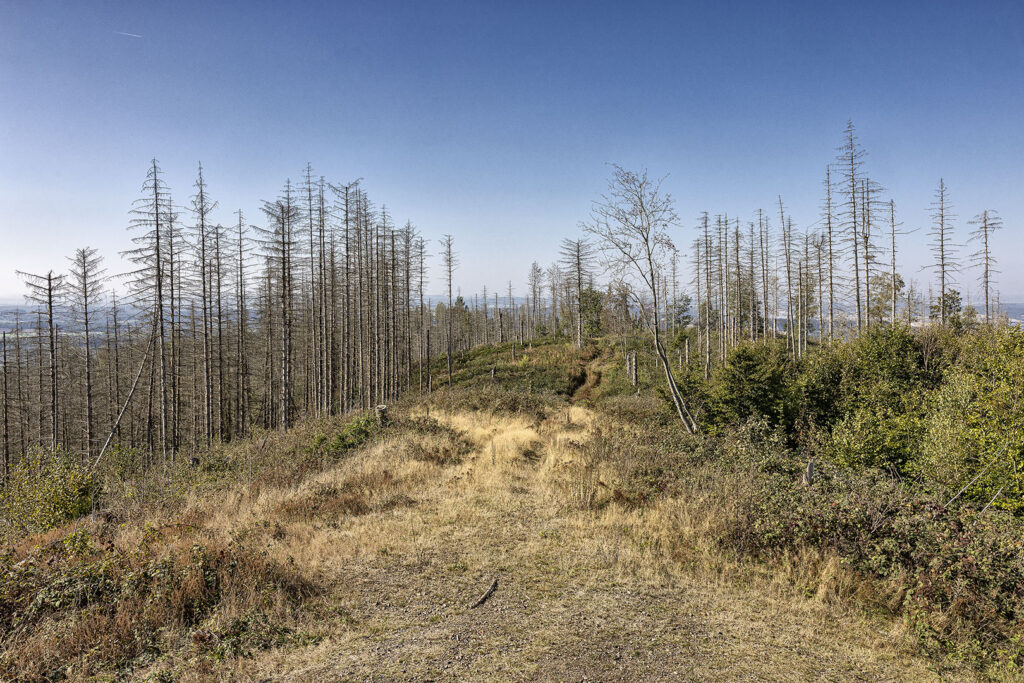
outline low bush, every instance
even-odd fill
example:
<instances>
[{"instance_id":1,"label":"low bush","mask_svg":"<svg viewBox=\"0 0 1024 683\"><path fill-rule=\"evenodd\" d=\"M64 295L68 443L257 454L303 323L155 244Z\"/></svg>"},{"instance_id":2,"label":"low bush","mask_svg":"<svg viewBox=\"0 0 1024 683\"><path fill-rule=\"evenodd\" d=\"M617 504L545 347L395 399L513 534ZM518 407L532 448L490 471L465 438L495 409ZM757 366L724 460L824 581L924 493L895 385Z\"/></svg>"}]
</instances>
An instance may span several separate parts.
<instances>
[{"instance_id":1,"label":"low bush","mask_svg":"<svg viewBox=\"0 0 1024 683\"><path fill-rule=\"evenodd\" d=\"M14 465L0 499L0 537L10 537L46 531L88 512L99 489L99 480L75 456L63 451L52 452L34 448Z\"/></svg>"},{"instance_id":2,"label":"low bush","mask_svg":"<svg viewBox=\"0 0 1024 683\"><path fill-rule=\"evenodd\" d=\"M876 584L881 606L905 617L913 627L921 643L931 652L976 665L996 665L1010 670L1024 665L1021 619L1024 614L1024 544L1017 521L1004 515L981 515L967 508L944 509L942 499L915 492L908 486L883 475L856 474L834 468L823 469L812 487L800 486L792 472L760 472L748 479L747 494L740 502L738 515L724 542L742 554L771 558L813 547L838 555L849 567Z\"/></svg>"},{"instance_id":3,"label":"low bush","mask_svg":"<svg viewBox=\"0 0 1024 683\"><path fill-rule=\"evenodd\" d=\"M445 388L434 391L426 400L432 409L450 412L465 410L491 413L524 414L532 416L539 421L543 419L547 411L557 400L555 394L535 393L528 393L508 388L502 384L488 383L481 386Z\"/></svg>"},{"instance_id":4,"label":"low bush","mask_svg":"<svg viewBox=\"0 0 1024 683\"><path fill-rule=\"evenodd\" d=\"M410 456L415 459L440 465L451 465L461 462L462 458L473 451L474 445L460 432L431 418L422 417L408 420L409 433L416 436L406 441Z\"/></svg>"},{"instance_id":5,"label":"low bush","mask_svg":"<svg viewBox=\"0 0 1024 683\"><path fill-rule=\"evenodd\" d=\"M311 445L311 452L331 457L336 457L365 444L382 426L374 413L366 413L357 416L338 430L332 433L320 433L315 436Z\"/></svg>"},{"instance_id":6,"label":"low bush","mask_svg":"<svg viewBox=\"0 0 1024 683\"><path fill-rule=\"evenodd\" d=\"M124 675L157 659L162 653L178 647L181 641L219 611L277 616L317 590L285 566L278 565L258 551L232 543L221 546L199 538L186 539L169 530L146 527L142 544L132 549L95 546L81 530L20 554L9 552L0 559L0 644L0 679L53 680L68 677L87 678L106 672ZM201 642L209 629L192 633Z\"/></svg>"},{"instance_id":7,"label":"low bush","mask_svg":"<svg viewBox=\"0 0 1024 683\"><path fill-rule=\"evenodd\" d=\"M963 493L967 499L1018 512L1024 511L1024 328L1006 328L980 332L967 340L959 362L947 372L942 386L934 393L925 422L920 453L915 463L915 472L954 491L976 478L976 482Z\"/></svg>"},{"instance_id":8,"label":"low bush","mask_svg":"<svg viewBox=\"0 0 1024 683\"><path fill-rule=\"evenodd\" d=\"M793 395L793 372L782 342L770 344L743 344L733 349L727 354L725 366L716 369L712 391L713 413L716 422L721 425L741 423L752 417L766 420L770 426L791 426L797 403Z\"/></svg>"}]
</instances>

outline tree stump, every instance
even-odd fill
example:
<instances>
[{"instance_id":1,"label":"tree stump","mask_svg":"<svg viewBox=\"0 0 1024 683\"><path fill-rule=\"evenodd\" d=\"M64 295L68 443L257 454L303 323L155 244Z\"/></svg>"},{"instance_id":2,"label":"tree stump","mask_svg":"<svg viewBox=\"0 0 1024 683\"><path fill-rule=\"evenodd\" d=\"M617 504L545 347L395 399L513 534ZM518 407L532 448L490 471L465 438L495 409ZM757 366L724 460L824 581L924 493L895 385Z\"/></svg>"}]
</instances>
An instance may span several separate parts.
<instances>
[{"instance_id":1,"label":"tree stump","mask_svg":"<svg viewBox=\"0 0 1024 683\"><path fill-rule=\"evenodd\" d=\"M808 461L806 469L802 476L802 485L807 486L811 486L814 482L815 470L813 458Z\"/></svg>"},{"instance_id":2,"label":"tree stump","mask_svg":"<svg viewBox=\"0 0 1024 683\"><path fill-rule=\"evenodd\" d=\"M376 417L378 421L382 426L388 424L390 420L388 414L388 409L387 405L382 404L375 407L375 411Z\"/></svg>"}]
</instances>

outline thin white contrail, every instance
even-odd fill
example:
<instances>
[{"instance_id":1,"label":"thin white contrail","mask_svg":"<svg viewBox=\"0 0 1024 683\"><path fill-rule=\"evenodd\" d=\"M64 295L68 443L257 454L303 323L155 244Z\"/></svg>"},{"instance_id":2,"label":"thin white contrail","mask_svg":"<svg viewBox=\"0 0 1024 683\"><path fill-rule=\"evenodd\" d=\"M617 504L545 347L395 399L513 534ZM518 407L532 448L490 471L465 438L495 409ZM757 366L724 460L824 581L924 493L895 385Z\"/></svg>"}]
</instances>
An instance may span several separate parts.
<instances>
[{"instance_id":1,"label":"thin white contrail","mask_svg":"<svg viewBox=\"0 0 1024 683\"><path fill-rule=\"evenodd\" d=\"M112 31L116 34L135 38L141 38L144 36L137 34L132 33L117 31Z\"/></svg>"}]
</instances>

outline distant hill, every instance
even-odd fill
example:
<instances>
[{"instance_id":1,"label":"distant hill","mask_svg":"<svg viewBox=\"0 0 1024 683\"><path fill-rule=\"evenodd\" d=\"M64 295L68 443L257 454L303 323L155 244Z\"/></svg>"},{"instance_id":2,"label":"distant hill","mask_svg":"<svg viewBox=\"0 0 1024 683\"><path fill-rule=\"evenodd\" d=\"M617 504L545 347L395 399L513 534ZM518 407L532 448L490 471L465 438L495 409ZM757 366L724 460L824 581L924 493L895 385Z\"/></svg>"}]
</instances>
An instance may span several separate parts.
<instances>
[{"instance_id":1,"label":"distant hill","mask_svg":"<svg viewBox=\"0 0 1024 683\"><path fill-rule=\"evenodd\" d=\"M1000 309L1009 315L1010 320L1018 324L1024 324L1024 302L1012 302L1008 303L1000 303Z\"/></svg>"}]
</instances>

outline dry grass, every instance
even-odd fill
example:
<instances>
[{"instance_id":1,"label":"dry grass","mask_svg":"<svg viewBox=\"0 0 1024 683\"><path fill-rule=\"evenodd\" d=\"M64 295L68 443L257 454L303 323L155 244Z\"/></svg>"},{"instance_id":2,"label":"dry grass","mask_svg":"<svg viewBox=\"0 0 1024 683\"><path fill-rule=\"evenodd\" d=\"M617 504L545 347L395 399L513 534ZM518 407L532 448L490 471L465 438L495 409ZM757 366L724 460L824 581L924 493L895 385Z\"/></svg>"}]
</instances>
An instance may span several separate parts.
<instances>
[{"instance_id":1,"label":"dry grass","mask_svg":"<svg viewBox=\"0 0 1024 683\"><path fill-rule=\"evenodd\" d=\"M259 573L230 577L232 588L198 619L177 621L154 660L136 659L133 676L163 676L179 680L670 680L937 680L931 664L909 653L901 626L850 607L849 596L864 588L833 558L806 554L769 567L733 559L716 544L743 483L696 472L684 489L648 502L639 500L618 459L630 456L616 450L607 435L629 428L577 405L524 414L453 409L402 420L382 438L322 471L247 488L189 497L183 511L162 522L157 540L135 527L94 530L122 553L147 542L172 555L200 537L210 548L247 547L268 571L283 571L299 590L301 604L287 597L291 582L268 594L257 590ZM228 634L264 599L270 624L250 648L224 655ZM19 663L38 655L54 630L39 628L35 641L17 641ZM496 577L499 590L482 608L469 607ZM114 627L82 620L73 627L107 635ZM100 669L71 669L72 679ZM945 671L944 678L970 677L966 673ZM116 638L101 647L124 647Z\"/></svg>"},{"instance_id":2,"label":"dry grass","mask_svg":"<svg viewBox=\"0 0 1024 683\"><path fill-rule=\"evenodd\" d=\"M290 680L521 680L756 679L760 680L837 679L937 680L931 664L908 653L901 627L851 608L844 598L857 584L833 559L807 556L769 570L723 557L709 540L724 522L710 511L723 509L723 490L700 488L644 506L630 502L613 462L592 458L595 439L611 428L606 418L576 406L552 411L547 419L475 412L432 413L440 422L464 434L476 447L458 465L410 470L388 459L397 449L383 447L329 475L331 487L368 468L388 468L417 504L345 516L335 528L293 527L279 541L292 553L315 547L323 576L333 576L333 595L325 602L343 616L315 647L269 651L236 666L230 676ZM495 577L499 591L480 609L468 608ZM285 497L306 496L313 488L300 487ZM946 671L945 677L970 676Z\"/></svg>"}]
</instances>

